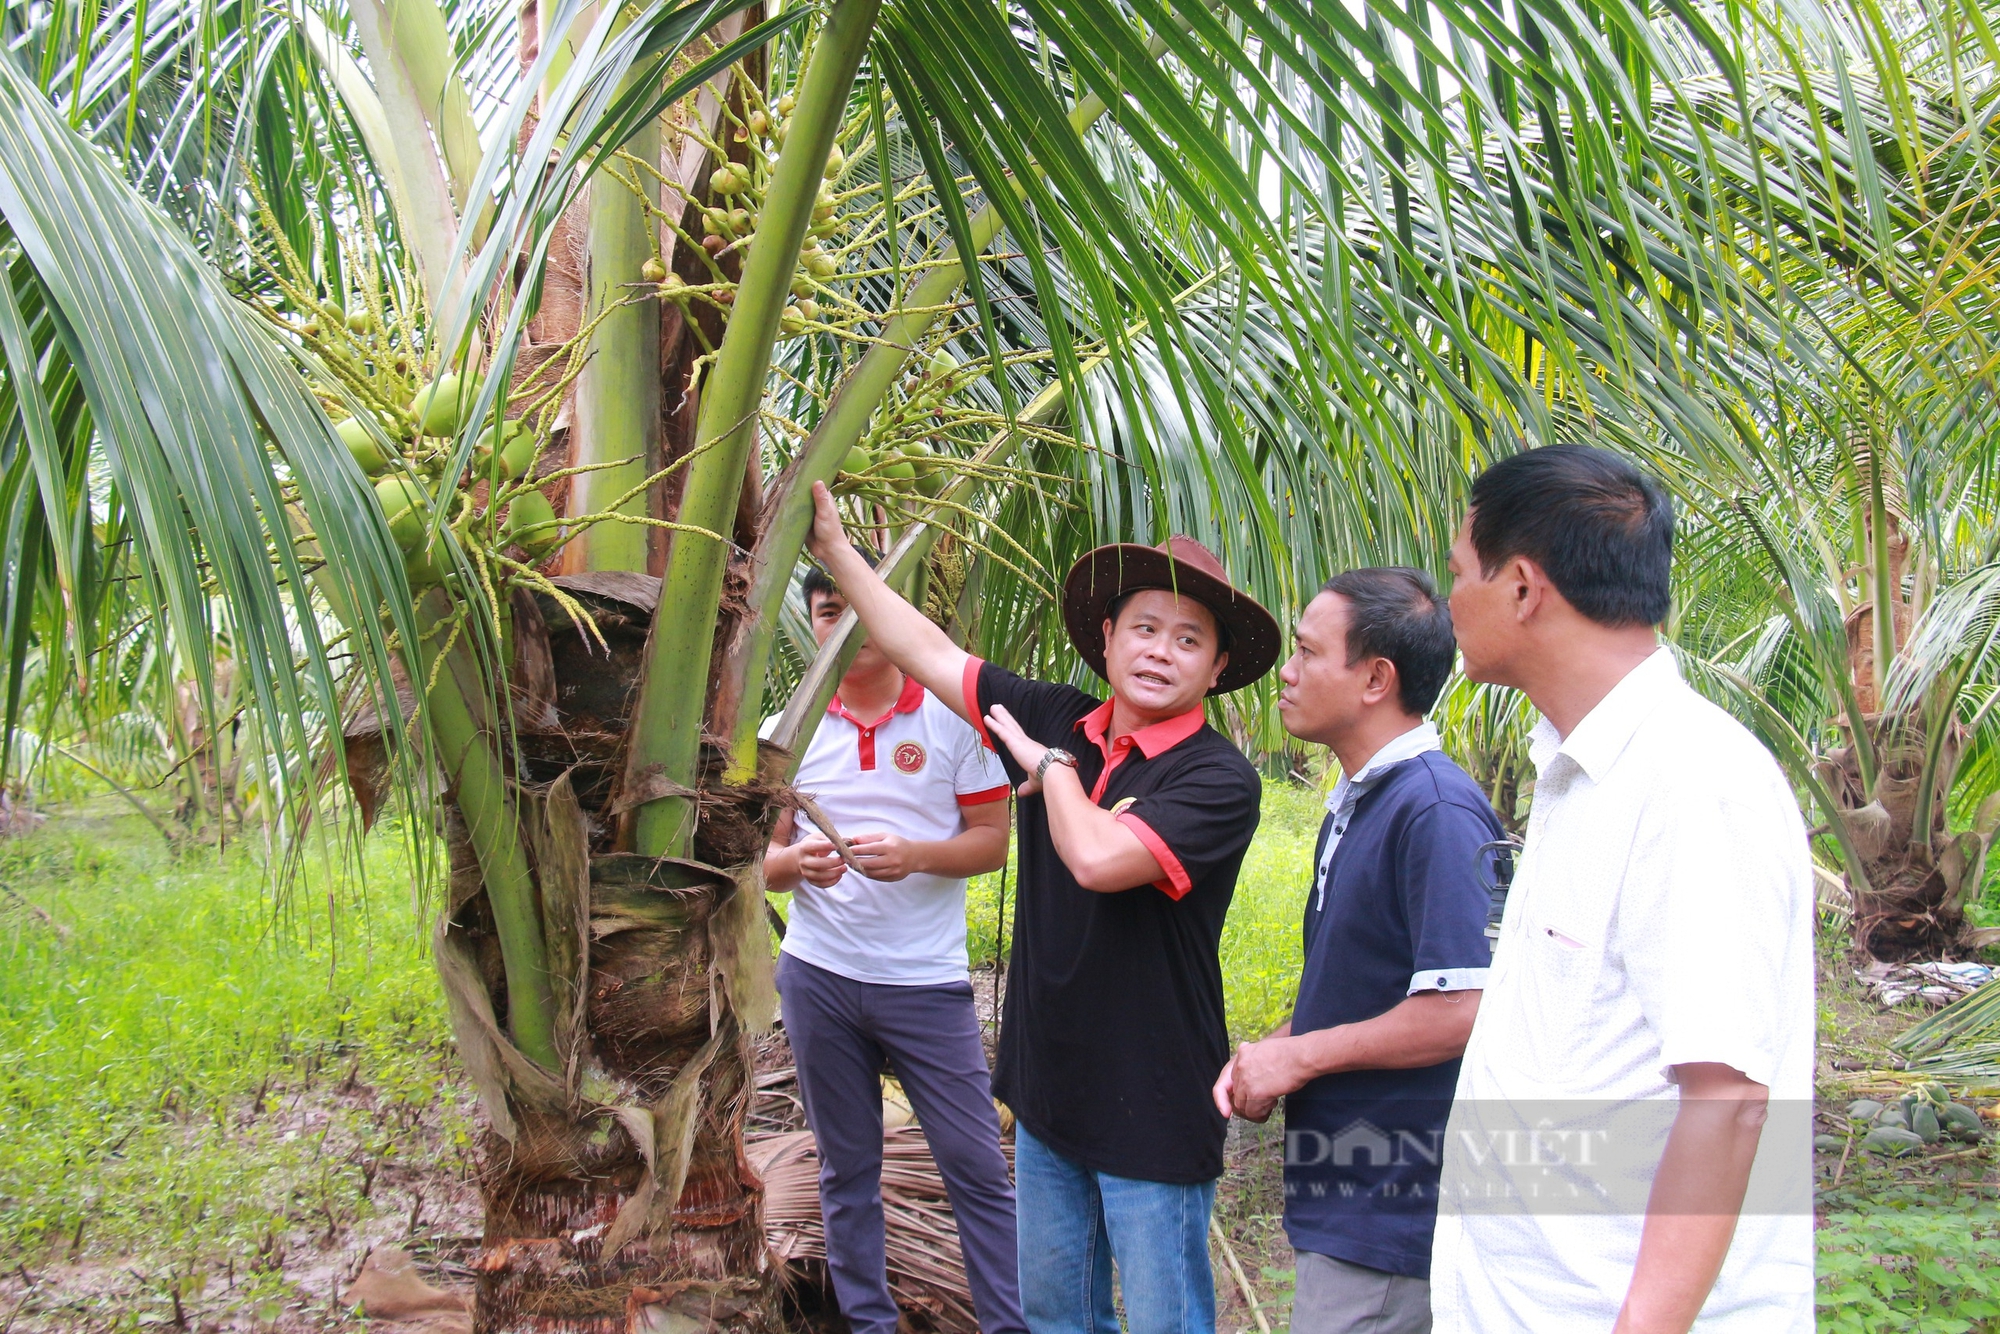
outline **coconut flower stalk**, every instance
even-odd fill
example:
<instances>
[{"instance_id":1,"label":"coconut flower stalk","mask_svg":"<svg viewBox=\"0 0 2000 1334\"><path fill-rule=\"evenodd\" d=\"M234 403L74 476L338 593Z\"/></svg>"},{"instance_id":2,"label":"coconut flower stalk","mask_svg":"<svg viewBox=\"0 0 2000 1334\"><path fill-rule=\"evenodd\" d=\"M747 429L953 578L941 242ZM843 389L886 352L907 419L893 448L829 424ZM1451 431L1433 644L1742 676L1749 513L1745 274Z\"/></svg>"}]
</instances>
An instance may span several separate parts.
<instances>
[{"instance_id":1,"label":"coconut flower stalk","mask_svg":"<svg viewBox=\"0 0 2000 1334\"><path fill-rule=\"evenodd\" d=\"M850 450L859 443L895 383L939 319L968 283L968 261L954 242L948 260L919 277L899 309L886 320L882 336L870 346L836 390L825 414L782 477L773 485L766 507L769 515L751 557L750 613L742 618L724 662L716 693L734 709L735 726L730 745L731 775L739 778L754 772L764 688L788 582L812 524L812 483L832 481ZM1005 225L1001 209L990 201L969 219L967 230L974 259L990 246ZM1067 119L1080 137L1109 109L1095 93L1077 101ZM1164 38L1156 36L1147 45L1149 56L1158 60L1168 48ZM911 558L920 561L931 545L927 539Z\"/></svg>"},{"instance_id":2,"label":"coconut flower stalk","mask_svg":"<svg viewBox=\"0 0 2000 1334\"><path fill-rule=\"evenodd\" d=\"M576 516L611 510L643 519L649 512L646 479L659 469L661 430L660 328L659 303L648 287L635 286L657 248L652 212L659 192L653 177L618 158L597 169L588 191L586 319L595 320L589 361L576 383L571 464L596 467L572 479L569 512ZM651 530L641 523L610 522L592 524L570 543L565 560L571 570L647 572ZM657 162L661 139L658 121L649 122L623 146L623 154L637 162Z\"/></svg>"},{"instance_id":3,"label":"coconut flower stalk","mask_svg":"<svg viewBox=\"0 0 2000 1334\"><path fill-rule=\"evenodd\" d=\"M696 448L678 521L717 534L729 531L740 497L780 322L849 92L871 37L881 0L835 0L798 84L795 110L767 192L756 244L751 251L717 361L702 389ZM694 831L695 791L711 655L729 547L721 540L683 531L673 545L661 591L661 605L647 642L638 704L634 714L626 783L628 798L636 803L633 846L646 856L684 855Z\"/></svg>"}]
</instances>

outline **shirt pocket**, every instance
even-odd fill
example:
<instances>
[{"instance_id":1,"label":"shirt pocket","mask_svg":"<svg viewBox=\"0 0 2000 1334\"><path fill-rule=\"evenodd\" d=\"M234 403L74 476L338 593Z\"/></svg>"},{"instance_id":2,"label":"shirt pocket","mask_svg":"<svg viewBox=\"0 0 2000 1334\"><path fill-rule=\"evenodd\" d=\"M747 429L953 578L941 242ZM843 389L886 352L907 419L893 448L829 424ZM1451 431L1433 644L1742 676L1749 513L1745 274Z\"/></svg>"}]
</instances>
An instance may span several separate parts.
<instances>
[{"instance_id":1,"label":"shirt pocket","mask_svg":"<svg viewBox=\"0 0 2000 1334\"><path fill-rule=\"evenodd\" d=\"M1601 1018L1592 1007L1600 979L1602 952L1599 938L1586 924L1569 914L1542 914L1531 917L1523 945L1527 1020L1518 1033L1525 1065L1539 1080L1566 1085L1581 1056L1597 1038L1592 1029Z\"/></svg>"}]
</instances>

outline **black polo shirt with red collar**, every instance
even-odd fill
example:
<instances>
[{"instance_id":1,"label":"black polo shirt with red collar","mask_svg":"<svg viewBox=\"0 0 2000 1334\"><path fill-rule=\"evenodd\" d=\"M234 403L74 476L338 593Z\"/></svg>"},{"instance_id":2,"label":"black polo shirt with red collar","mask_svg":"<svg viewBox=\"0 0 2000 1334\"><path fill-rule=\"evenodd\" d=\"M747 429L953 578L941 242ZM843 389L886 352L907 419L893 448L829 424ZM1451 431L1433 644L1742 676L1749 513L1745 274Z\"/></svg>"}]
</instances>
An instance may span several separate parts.
<instances>
[{"instance_id":1,"label":"black polo shirt with red collar","mask_svg":"<svg viewBox=\"0 0 2000 1334\"><path fill-rule=\"evenodd\" d=\"M1166 876L1153 886L1106 894L1083 889L1054 851L1043 797L1027 797L1018 806L1019 875L1010 969L994 1083L995 1093L1039 1140L1086 1168L1128 1178L1177 1183L1210 1181L1222 1173L1225 1124L1209 1093L1229 1055L1218 945L1241 863L1259 821L1261 786L1255 767L1196 710L1113 740L1107 737L1112 705L1068 685L1029 681L975 658L967 662L965 697L984 738L983 714L1004 705L1031 738L1076 754L1079 777L1098 805L1112 808L1158 859ZM1017 785L1027 776L1002 747L999 760Z\"/></svg>"}]
</instances>

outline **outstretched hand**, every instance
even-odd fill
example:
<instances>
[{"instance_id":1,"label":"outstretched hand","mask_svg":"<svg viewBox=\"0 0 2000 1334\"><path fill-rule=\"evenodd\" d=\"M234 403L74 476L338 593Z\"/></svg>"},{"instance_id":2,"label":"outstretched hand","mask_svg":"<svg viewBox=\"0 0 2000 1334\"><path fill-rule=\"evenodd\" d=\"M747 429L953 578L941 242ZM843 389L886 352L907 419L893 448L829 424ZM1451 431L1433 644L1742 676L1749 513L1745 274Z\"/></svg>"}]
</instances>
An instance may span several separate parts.
<instances>
[{"instance_id":1,"label":"outstretched hand","mask_svg":"<svg viewBox=\"0 0 2000 1334\"><path fill-rule=\"evenodd\" d=\"M830 490L824 482L814 482L812 489L814 504L814 519L808 541L808 547L812 555L824 566L833 552L850 550L851 545Z\"/></svg>"},{"instance_id":2,"label":"outstretched hand","mask_svg":"<svg viewBox=\"0 0 2000 1334\"><path fill-rule=\"evenodd\" d=\"M1040 793L1042 784L1033 774L1049 747L1029 737L1019 723L1004 706L995 704L984 718L988 734L1006 748L1019 767L1030 776L1016 788L1016 795L1023 798Z\"/></svg>"}]
</instances>

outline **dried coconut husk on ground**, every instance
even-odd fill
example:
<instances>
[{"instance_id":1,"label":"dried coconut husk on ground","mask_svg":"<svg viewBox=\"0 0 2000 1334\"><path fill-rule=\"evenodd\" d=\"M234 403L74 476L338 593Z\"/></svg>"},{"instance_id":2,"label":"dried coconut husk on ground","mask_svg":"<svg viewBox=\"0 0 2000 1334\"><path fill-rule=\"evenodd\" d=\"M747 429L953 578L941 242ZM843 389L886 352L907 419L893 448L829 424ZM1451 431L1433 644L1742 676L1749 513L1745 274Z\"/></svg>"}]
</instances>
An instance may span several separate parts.
<instances>
[{"instance_id":1,"label":"dried coconut husk on ground","mask_svg":"<svg viewBox=\"0 0 2000 1334\"><path fill-rule=\"evenodd\" d=\"M943 1182L920 1127L908 1126L885 1130L882 1180L889 1287L900 1308L940 1331L974 1334L978 1327L956 1229ZM796 1272L811 1261L824 1261L826 1253L818 1190L819 1161L813 1136L807 1130L750 1140L746 1150L752 1167L765 1182L765 1230L774 1257ZM1013 1146L1008 1140L1002 1145L1011 1167Z\"/></svg>"}]
</instances>

